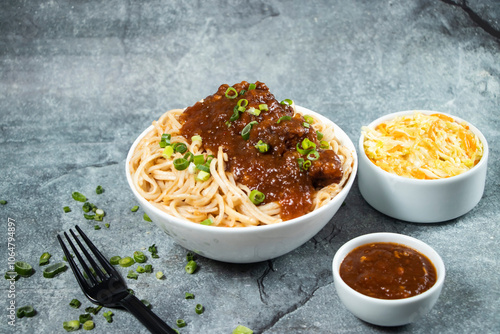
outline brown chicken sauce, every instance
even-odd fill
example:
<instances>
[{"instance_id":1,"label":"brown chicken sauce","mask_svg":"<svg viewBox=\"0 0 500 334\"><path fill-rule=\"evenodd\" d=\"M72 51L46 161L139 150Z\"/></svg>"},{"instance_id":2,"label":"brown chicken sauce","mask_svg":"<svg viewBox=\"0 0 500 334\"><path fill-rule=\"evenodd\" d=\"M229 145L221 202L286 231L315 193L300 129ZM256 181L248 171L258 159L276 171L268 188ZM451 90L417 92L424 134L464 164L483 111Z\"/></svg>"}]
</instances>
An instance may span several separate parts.
<instances>
[{"instance_id":1,"label":"brown chicken sauce","mask_svg":"<svg viewBox=\"0 0 500 334\"><path fill-rule=\"evenodd\" d=\"M250 84L245 81L232 86L239 95L235 98L229 98L225 95L230 85L225 84L220 86L217 92L185 110L179 119L182 125L181 133L189 142L194 135L202 136L203 147L216 154L220 145L228 157L225 169L232 173L236 181L252 189L257 189L265 195L263 204L277 201L281 206L280 216L285 221L305 214L313 210L313 196L318 189L341 180L343 173L340 159L332 149L321 150L314 125L307 127L303 125L306 121L302 115L294 113L293 107L279 102L264 83L256 82L255 89L250 89ZM308 170L301 169L298 162L300 158L307 160L306 156L299 153L295 147L306 138L315 144L320 157L312 162ZM246 112L240 112L237 120L229 121L234 113L234 109L240 99L247 99ZM252 107L258 110L260 104L267 104L268 110L262 112L257 116L247 112ZM249 138L245 140L241 134L244 127L252 121L256 121L250 131ZM269 145L269 150L263 154L255 146L260 140ZM291 116L290 120L277 121L283 116Z\"/></svg>"}]
</instances>

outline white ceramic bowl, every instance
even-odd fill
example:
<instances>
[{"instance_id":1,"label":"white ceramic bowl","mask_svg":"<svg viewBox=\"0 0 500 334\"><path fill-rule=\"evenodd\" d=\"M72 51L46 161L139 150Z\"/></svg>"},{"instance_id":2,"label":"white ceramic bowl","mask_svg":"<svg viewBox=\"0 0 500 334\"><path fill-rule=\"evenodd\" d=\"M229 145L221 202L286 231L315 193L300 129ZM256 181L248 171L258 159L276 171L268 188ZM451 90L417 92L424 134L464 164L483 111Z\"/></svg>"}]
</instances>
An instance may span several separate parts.
<instances>
[{"instance_id":1,"label":"white ceramic bowl","mask_svg":"<svg viewBox=\"0 0 500 334\"><path fill-rule=\"evenodd\" d=\"M152 126L145 130L135 141L129 151L126 162L126 175L128 183L140 206L157 226L164 231L180 245L205 257L221 261L235 263L249 263L263 261L277 257L287 253L302 245L323 228L332 218L343 202L351 188L357 172L357 157L354 145L345 132L332 122L321 115L302 107L296 106L297 110L304 114L310 114L324 122L333 124L337 138L349 148L354 158L353 171L341 192L331 201L319 209L300 217L290 220L271 225L239 228L230 228L207 226L174 217L153 206L139 194L133 185L129 169L129 162L133 152L140 141L152 128Z\"/></svg>"},{"instance_id":2,"label":"white ceramic bowl","mask_svg":"<svg viewBox=\"0 0 500 334\"><path fill-rule=\"evenodd\" d=\"M484 147L484 155L478 164L465 173L445 179L429 180L411 179L387 172L372 163L365 153L363 145L365 139L363 133L359 140L359 162L358 185L363 198L375 209L393 218L416 223L430 223L446 221L456 218L466 213L476 206L483 195L486 177L488 154L488 144L482 133L475 127L469 123L467 123L472 131L478 136ZM417 111L412 110L389 114L378 119L369 124L368 127L373 128L382 122L390 120L398 116L411 115ZM457 117L434 111L416 110L423 114L433 114L438 113L446 115L458 121L464 121Z\"/></svg>"},{"instance_id":3,"label":"white ceramic bowl","mask_svg":"<svg viewBox=\"0 0 500 334\"><path fill-rule=\"evenodd\" d=\"M360 236L349 241L342 246L335 254L332 265L333 271L334 284L339 297L349 311L362 320L380 326L398 326L407 324L413 322L430 311L435 304L439 296L442 289L445 277L445 269L443 261L437 252L427 244L417 239L405 235L393 233L373 233ZM437 281L430 289L418 295L412 297L401 299L380 299L367 296L356 291L346 284L342 279L339 272L340 266L347 254L357 247L374 242L389 242L401 244L411 248L425 255L435 266L437 273Z\"/></svg>"}]
</instances>

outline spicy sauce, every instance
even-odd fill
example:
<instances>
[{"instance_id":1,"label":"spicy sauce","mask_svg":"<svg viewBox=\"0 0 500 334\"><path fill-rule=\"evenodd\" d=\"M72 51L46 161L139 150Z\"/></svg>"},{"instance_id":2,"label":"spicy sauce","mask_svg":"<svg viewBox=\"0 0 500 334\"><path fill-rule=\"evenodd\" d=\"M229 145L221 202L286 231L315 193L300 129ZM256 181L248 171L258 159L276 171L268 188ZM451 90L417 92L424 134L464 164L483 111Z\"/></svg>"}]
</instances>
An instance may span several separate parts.
<instances>
[{"instance_id":1,"label":"spicy sauce","mask_svg":"<svg viewBox=\"0 0 500 334\"><path fill-rule=\"evenodd\" d=\"M346 284L355 290L365 295L376 298L385 299L399 299L411 297L421 293L431 288L435 283L437 279L436 269L430 260L425 256L415 250L401 244L380 242L367 244L359 247L350 252L343 261L340 267L340 276Z\"/></svg>"},{"instance_id":2,"label":"spicy sauce","mask_svg":"<svg viewBox=\"0 0 500 334\"><path fill-rule=\"evenodd\" d=\"M280 204L282 220L292 219L312 211L313 197L316 189L341 180L343 173L339 157L331 150L321 150L313 125L305 126L306 120L299 114L294 114L294 109L288 104L278 102L265 84L258 81L250 90L250 84L244 81L232 86L235 90L225 94L230 86L225 84L220 86L217 92L185 110L180 117L181 133L188 141L195 135L201 136L204 149L209 150L216 155L220 145L228 156L225 169L232 173L237 182L247 186L252 190L257 189L265 195L263 204L276 201ZM296 145L306 138L317 145L318 159L313 161L307 171L300 167L298 160L306 158L296 150ZM246 125L253 121L257 122L252 127L247 139L243 138L242 131ZM269 151L262 153L254 146L260 141L269 144ZM230 120L239 104L245 107L245 111L240 112L237 119ZM265 104L268 110L262 110L258 116L248 112L253 108L260 110L259 106ZM278 121L282 116L289 116L290 119Z\"/></svg>"}]
</instances>

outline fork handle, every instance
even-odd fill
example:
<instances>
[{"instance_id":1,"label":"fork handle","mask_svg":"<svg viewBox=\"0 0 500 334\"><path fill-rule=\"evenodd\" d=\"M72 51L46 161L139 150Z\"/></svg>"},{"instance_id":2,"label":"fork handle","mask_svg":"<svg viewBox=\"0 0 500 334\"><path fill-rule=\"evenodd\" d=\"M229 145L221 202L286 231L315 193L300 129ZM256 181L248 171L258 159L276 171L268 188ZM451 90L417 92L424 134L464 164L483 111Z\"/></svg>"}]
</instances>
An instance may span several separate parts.
<instances>
[{"instance_id":1,"label":"fork handle","mask_svg":"<svg viewBox=\"0 0 500 334\"><path fill-rule=\"evenodd\" d=\"M174 334L178 333L170 327L160 318L147 307L138 298L131 294L129 294L119 302L122 306L135 316L138 320L154 334L164 334L162 333L170 334Z\"/></svg>"}]
</instances>

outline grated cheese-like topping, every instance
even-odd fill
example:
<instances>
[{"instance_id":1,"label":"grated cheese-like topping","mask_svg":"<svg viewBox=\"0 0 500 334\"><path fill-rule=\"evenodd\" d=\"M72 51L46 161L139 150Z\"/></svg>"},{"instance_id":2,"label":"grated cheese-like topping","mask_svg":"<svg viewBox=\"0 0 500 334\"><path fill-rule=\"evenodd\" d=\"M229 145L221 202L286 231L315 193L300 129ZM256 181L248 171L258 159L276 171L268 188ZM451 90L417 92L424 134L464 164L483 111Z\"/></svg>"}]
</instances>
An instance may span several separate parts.
<instances>
[{"instance_id":1,"label":"grated cheese-like topping","mask_svg":"<svg viewBox=\"0 0 500 334\"><path fill-rule=\"evenodd\" d=\"M480 160L483 155L483 146L477 135L473 133L465 122L459 123L450 117L442 114L425 115L418 112L412 115L400 116L380 124L374 129L362 126L362 132L364 136L364 150L369 159L376 165L386 171L400 176L417 179L438 179L450 177L463 173L475 166Z\"/></svg>"}]
</instances>

